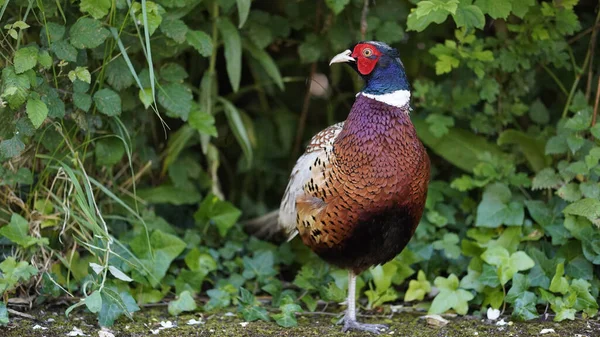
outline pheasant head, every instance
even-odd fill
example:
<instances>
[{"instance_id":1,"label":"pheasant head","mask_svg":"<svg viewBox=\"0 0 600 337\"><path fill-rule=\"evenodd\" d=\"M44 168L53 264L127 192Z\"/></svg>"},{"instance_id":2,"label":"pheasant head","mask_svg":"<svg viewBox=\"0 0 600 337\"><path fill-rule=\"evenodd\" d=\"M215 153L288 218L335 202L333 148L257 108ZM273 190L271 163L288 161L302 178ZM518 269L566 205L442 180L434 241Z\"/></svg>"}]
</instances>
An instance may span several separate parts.
<instances>
[{"instance_id":1,"label":"pheasant head","mask_svg":"<svg viewBox=\"0 0 600 337\"><path fill-rule=\"evenodd\" d=\"M401 61L397 50L382 42L374 41L360 42L336 56L331 60L330 65L334 63L347 63L362 77L365 82L365 86L361 93L392 105L397 106L405 106L408 102L410 98L410 86L407 79L404 67Z\"/></svg>"}]
</instances>

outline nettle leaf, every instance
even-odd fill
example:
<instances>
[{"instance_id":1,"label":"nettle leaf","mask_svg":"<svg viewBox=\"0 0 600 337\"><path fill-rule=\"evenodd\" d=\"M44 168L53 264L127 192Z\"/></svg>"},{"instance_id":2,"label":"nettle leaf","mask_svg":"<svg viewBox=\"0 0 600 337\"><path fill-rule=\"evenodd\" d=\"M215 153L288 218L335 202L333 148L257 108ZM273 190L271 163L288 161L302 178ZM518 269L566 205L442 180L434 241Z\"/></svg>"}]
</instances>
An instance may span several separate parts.
<instances>
[{"instance_id":1,"label":"nettle leaf","mask_svg":"<svg viewBox=\"0 0 600 337\"><path fill-rule=\"evenodd\" d=\"M168 311L170 315L176 316L183 312L196 310L197 306L190 292L188 291L183 291L176 300L170 301L168 305Z\"/></svg>"},{"instance_id":2,"label":"nettle leaf","mask_svg":"<svg viewBox=\"0 0 600 337\"><path fill-rule=\"evenodd\" d=\"M21 48L16 51L14 55L14 68L16 73L20 74L28 70L33 68L37 64L39 51L37 47L33 46Z\"/></svg>"},{"instance_id":3,"label":"nettle leaf","mask_svg":"<svg viewBox=\"0 0 600 337\"><path fill-rule=\"evenodd\" d=\"M86 17L81 17L70 29L70 42L75 48L82 49L86 48L91 49L98 47L100 45L109 37L110 33L108 29L104 28L98 20Z\"/></svg>"},{"instance_id":4,"label":"nettle leaf","mask_svg":"<svg viewBox=\"0 0 600 337\"><path fill-rule=\"evenodd\" d=\"M333 11L335 15L337 15L342 12L345 7L349 4L350 0L325 0L326 5Z\"/></svg>"},{"instance_id":5,"label":"nettle leaf","mask_svg":"<svg viewBox=\"0 0 600 337\"><path fill-rule=\"evenodd\" d=\"M537 173L532 182L532 190L544 189L549 188L558 188L563 182L562 178L559 176L553 168L544 168Z\"/></svg>"},{"instance_id":6,"label":"nettle leaf","mask_svg":"<svg viewBox=\"0 0 600 337\"><path fill-rule=\"evenodd\" d=\"M85 112L89 111L90 108L92 104L92 98L89 94L83 93L73 93L73 104L78 108L84 111Z\"/></svg>"},{"instance_id":7,"label":"nettle leaf","mask_svg":"<svg viewBox=\"0 0 600 337\"><path fill-rule=\"evenodd\" d=\"M241 64L242 48L240 35L237 29L229 19L225 18L221 18L218 23L219 30L223 37L224 46L225 50L226 68L229 79L234 92L238 91L241 79Z\"/></svg>"},{"instance_id":8,"label":"nettle leaf","mask_svg":"<svg viewBox=\"0 0 600 337\"><path fill-rule=\"evenodd\" d=\"M188 30L186 34L186 41L204 57L211 57L213 50L213 43L209 35L202 31Z\"/></svg>"},{"instance_id":9,"label":"nettle leaf","mask_svg":"<svg viewBox=\"0 0 600 337\"><path fill-rule=\"evenodd\" d=\"M458 314L465 315L468 311L468 302L474 298L474 296L471 292L459 288L459 281L456 275L452 274L447 278L438 277L433 281L440 291L433 301L429 309L429 314L441 314L453 308Z\"/></svg>"},{"instance_id":10,"label":"nettle leaf","mask_svg":"<svg viewBox=\"0 0 600 337\"><path fill-rule=\"evenodd\" d=\"M163 85L158 92L157 99L158 103L167 109L167 115L171 117L176 117L180 118L184 121L188 120L190 109L191 111L193 96L191 90L183 84L179 83L168 83L170 84Z\"/></svg>"},{"instance_id":11,"label":"nettle leaf","mask_svg":"<svg viewBox=\"0 0 600 337\"><path fill-rule=\"evenodd\" d=\"M26 111L29 118L31 122L36 129L40 127L48 115L48 108L44 102L38 98L30 97L27 101L26 107Z\"/></svg>"},{"instance_id":12,"label":"nettle leaf","mask_svg":"<svg viewBox=\"0 0 600 337\"><path fill-rule=\"evenodd\" d=\"M576 215L584 217L593 222L598 222L600 215L600 200L596 199L589 198L585 198L578 201L567 206L563 211L564 214L571 215Z\"/></svg>"},{"instance_id":13,"label":"nettle leaf","mask_svg":"<svg viewBox=\"0 0 600 337\"><path fill-rule=\"evenodd\" d=\"M186 41L186 37L188 32L188 28L186 24L180 19L167 18L161 22L160 27L161 31L168 37L181 44Z\"/></svg>"},{"instance_id":14,"label":"nettle leaf","mask_svg":"<svg viewBox=\"0 0 600 337\"><path fill-rule=\"evenodd\" d=\"M119 95L114 91L110 89L106 88L98 91L93 95L94 102L98 110L102 113L108 116L116 116L120 115L122 111L121 104L121 99Z\"/></svg>"},{"instance_id":15,"label":"nettle leaf","mask_svg":"<svg viewBox=\"0 0 600 337\"><path fill-rule=\"evenodd\" d=\"M418 300L420 301L424 299L425 295L431 291L431 286L430 282L426 278L425 274L421 269L418 273L417 280L410 280L408 289L405 294L404 301L407 302ZM461 285L462 287L462 280Z\"/></svg>"},{"instance_id":16,"label":"nettle leaf","mask_svg":"<svg viewBox=\"0 0 600 337\"><path fill-rule=\"evenodd\" d=\"M107 15L110 9L112 4L111 0L81 0L80 4L80 8L81 12L87 13L91 15L95 19L100 19Z\"/></svg>"},{"instance_id":17,"label":"nettle leaf","mask_svg":"<svg viewBox=\"0 0 600 337\"><path fill-rule=\"evenodd\" d=\"M64 37L66 30L65 26L59 24L54 22L47 22L45 26L40 30L40 40L44 46L49 46L53 43L60 40Z\"/></svg>"},{"instance_id":18,"label":"nettle leaf","mask_svg":"<svg viewBox=\"0 0 600 337\"><path fill-rule=\"evenodd\" d=\"M68 42L64 40L54 41L50 46L50 50L61 60L72 62L76 62L77 58L77 50Z\"/></svg>"},{"instance_id":19,"label":"nettle leaf","mask_svg":"<svg viewBox=\"0 0 600 337\"><path fill-rule=\"evenodd\" d=\"M129 87L134 84L134 78L130 71L126 62L123 57L118 57L107 65L106 70L106 80L115 90L120 91ZM80 79L85 82L90 83L90 82L83 79Z\"/></svg>"}]
</instances>

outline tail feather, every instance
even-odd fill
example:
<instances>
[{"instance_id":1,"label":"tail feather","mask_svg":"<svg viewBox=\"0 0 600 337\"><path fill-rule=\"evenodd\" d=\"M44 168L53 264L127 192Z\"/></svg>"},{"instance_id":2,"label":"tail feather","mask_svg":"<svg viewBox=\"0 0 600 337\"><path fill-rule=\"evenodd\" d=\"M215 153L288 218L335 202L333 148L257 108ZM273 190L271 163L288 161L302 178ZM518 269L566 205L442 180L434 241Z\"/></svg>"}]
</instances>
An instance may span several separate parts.
<instances>
[{"instance_id":1,"label":"tail feather","mask_svg":"<svg viewBox=\"0 0 600 337\"><path fill-rule=\"evenodd\" d=\"M243 223L245 228L248 233L253 235L261 239L271 241L282 241L286 238L286 234L284 230L279 223L279 210L275 210L261 216L257 218L251 219Z\"/></svg>"}]
</instances>

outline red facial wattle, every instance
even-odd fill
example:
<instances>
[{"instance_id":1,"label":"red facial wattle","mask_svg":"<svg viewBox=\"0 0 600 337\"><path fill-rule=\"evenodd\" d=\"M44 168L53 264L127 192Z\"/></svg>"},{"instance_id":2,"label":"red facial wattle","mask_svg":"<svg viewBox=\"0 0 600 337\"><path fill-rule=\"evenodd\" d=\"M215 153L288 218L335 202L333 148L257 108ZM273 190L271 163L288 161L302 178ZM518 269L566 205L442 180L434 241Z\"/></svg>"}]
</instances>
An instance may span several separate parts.
<instances>
[{"instance_id":1,"label":"red facial wattle","mask_svg":"<svg viewBox=\"0 0 600 337\"><path fill-rule=\"evenodd\" d=\"M356 45L351 56L356 59L357 66L358 70L362 75L366 75L372 72L380 57L381 53L375 46L365 43Z\"/></svg>"}]
</instances>

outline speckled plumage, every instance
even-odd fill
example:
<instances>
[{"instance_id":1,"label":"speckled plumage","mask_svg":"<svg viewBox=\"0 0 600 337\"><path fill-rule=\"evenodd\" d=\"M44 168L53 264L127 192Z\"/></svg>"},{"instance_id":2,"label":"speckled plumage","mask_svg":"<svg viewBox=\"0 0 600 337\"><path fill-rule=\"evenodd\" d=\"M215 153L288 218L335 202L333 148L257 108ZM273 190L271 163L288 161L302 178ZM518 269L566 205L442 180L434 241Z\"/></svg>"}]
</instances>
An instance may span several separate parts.
<instances>
[{"instance_id":1,"label":"speckled plumage","mask_svg":"<svg viewBox=\"0 0 600 337\"><path fill-rule=\"evenodd\" d=\"M304 243L328 262L343 268L353 269L357 274L370 266L387 262L400 252L409 241L420 219L424 206L429 175L429 160L425 150L417 136L408 114L408 107L394 107L359 94L348 117L340 131L341 123L326 129L314 137L305 154L318 153L308 167L300 168L310 172L309 177L296 197L296 227Z\"/></svg>"}]
</instances>

